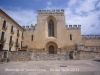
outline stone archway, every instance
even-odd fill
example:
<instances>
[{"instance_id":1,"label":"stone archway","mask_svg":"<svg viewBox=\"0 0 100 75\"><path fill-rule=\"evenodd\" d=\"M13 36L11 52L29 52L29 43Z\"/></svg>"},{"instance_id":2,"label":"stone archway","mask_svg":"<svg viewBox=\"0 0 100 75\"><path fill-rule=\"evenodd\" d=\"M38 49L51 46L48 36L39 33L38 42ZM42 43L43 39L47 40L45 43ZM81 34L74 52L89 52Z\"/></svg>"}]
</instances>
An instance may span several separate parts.
<instances>
[{"instance_id":1,"label":"stone archway","mask_svg":"<svg viewBox=\"0 0 100 75\"><path fill-rule=\"evenodd\" d=\"M56 43L52 41L51 41L47 43L46 42L46 47L45 47L47 51L48 49L48 53L51 54L57 54L57 49L58 47Z\"/></svg>"}]
</instances>

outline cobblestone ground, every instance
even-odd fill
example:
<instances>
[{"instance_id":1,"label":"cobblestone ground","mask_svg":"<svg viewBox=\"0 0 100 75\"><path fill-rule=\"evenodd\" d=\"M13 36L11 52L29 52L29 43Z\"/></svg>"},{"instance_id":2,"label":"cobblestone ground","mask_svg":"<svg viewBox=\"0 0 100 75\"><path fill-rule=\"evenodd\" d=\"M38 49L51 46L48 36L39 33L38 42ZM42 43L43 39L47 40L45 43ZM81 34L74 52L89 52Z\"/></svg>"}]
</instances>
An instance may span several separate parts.
<instances>
[{"instance_id":1,"label":"cobblestone ground","mask_svg":"<svg viewBox=\"0 0 100 75\"><path fill-rule=\"evenodd\" d=\"M17 62L1 63L0 64L0 75L100 75L100 60L94 60L96 61L92 60L68 60L66 61L33 61Z\"/></svg>"}]
</instances>

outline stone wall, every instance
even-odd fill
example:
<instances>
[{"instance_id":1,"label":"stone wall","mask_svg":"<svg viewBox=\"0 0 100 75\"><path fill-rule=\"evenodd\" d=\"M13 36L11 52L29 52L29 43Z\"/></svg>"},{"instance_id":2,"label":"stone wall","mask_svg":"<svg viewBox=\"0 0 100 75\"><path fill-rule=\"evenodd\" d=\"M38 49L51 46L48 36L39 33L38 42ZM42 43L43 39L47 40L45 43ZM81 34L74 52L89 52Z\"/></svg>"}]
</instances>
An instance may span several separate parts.
<instances>
[{"instance_id":1,"label":"stone wall","mask_svg":"<svg viewBox=\"0 0 100 75\"><path fill-rule=\"evenodd\" d=\"M84 50L86 51L90 51L99 52L100 54L100 46L84 46Z\"/></svg>"},{"instance_id":2,"label":"stone wall","mask_svg":"<svg viewBox=\"0 0 100 75\"><path fill-rule=\"evenodd\" d=\"M11 61L32 61L30 60L35 61L48 60L68 60L69 58L69 52L65 54L50 54L36 53L34 55L34 51L6 51L7 53L7 59L9 59ZM5 59L4 57L3 59L4 53L5 51L0 51L0 60Z\"/></svg>"},{"instance_id":3,"label":"stone wall","mask_svg":"<svg viewBox=\"0 0 100 75\"><path fill-rule=\"evenodd\" d=\"M34 57L36 61L39 61L44 60L42 61L49 60L68 60L69 58L69 54L35 54L35 55Z\"/></svg>"},{"instance_id":4,"label":"stone wall","mask_svg":"<svg viewBox=\"0 0 100 75\"><path fill-rule=\"evenodd\" d=\"M48 54L38 53L34 53L34 51L0 51L0 61L4 59L4 60L7 59L9 59L11 61L44 61L47 60L47 61L51 60L49 61L54 60L60 60L58 61L65 60L73 59L76 60L82 60L87 59L85 60L92 59L100 59L100 53L99 52L87 51L74 51L68 52L65 54ZM5 59L4 57L4 52L7 52L7 56Z\"/></svg>"},{"instance_id":5,"label":"stone wall","mask_svg":"<svg viewBox=\"0 0 100 75\"><path fill-rule=\"evenodd\" d=\"M82 35L82 42L85 47L85 51L91 51L89 50L93 51L94 48L95 51L100 50L100 35Z\"/></svg>"},{"instance_id":6,"label":"stone wall","mask_svg":"<svg viewBox=\"0 0 100 75\"><path fill-rule=\"evenodd\" d=\"M100 59L100 53L99 52L89 51L78 51L74 52L73 50L72 54L72 58L75 59L82 60L87 59L85 60L90 59Z\"/></svg>"},{"instance_id":7,"label":"stone wall","mask_svg":"<svg viewBox=\"0 0 100 75\"><path fill-rule=\"evenodd\" d=\"M26 61L33 60L33 56L32 58L33 54L33 52L29 51L12 51L8 53L8 58L12 61Z\"/></svg>"},{"instance_id":8,"label":"stone wall","mask_svg":"<svg viewBox=\"0 0 100 75\"><path fill-rule=\"evenodd\" d=\"M80 54L79 58L82 59L95 59L100 58L100 54L98 52L88 51L90 52L86 51L81 51Z\"/></svg>"},{"instance_id":9,"label":"stone wall","mask_svg":"<svg viewBox=\"0 0 100 75\"><path fill-rule=\"evenodd\" d=\"M0 61L2 59L3 51L0 51Z\"/></svg>"},{"instance_id":10,"label":"stone wall","mask_svg":"<svg viewBox=\"0 0 100 75\"><path fill-rule=\"evenodd\" d=\"M34 56L33 52L29 51L6 51L7 53L7 59L9 59L11 61L26 61L33 60L33 54ZM3 59L6 59L2 57L4 56L4 51L0 51L0 61Z\"/></svg>"}]
</instances>

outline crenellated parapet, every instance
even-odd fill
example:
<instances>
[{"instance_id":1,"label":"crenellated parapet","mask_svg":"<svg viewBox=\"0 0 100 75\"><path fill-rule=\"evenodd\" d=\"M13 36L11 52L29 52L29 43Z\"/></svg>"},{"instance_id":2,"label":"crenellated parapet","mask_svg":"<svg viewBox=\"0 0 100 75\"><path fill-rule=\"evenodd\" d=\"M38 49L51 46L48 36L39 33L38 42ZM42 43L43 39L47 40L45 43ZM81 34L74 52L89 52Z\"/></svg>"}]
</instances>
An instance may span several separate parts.
<instances>
[{"instance_id":1,"label":"crenellated parapet","mask_svg":"<svg viewBox=\"0 0 100 75\"><path fill-rule=\"evenodd\" d=\"M85 40L94 39L100 39L100 35L82 35L82 39L87 39Z\"/></svg>"},{"instance_id":2,"label":"crenellated parapet","mask_svg":"<svg viewBox=\"0 0 100 75\"><path fill-rule=\"evenodd\" d=\"M26 30L35 30L35 26L31 24L29 27L29 25L25 26L21 26Z\"/></svg>"},{"instance_id":3,"label":"crenellated parapet","mask_svg":"<svg viewBox=\"0 0 100 75\"><path fill-rule=\"evenodd\" d=\"M81 25L66 25L66 29L70 30L75 29L81 29Z\"/></svg>"},{"instance_id":4,"label":"crenellated parapet","mask_svg":"<svg viewBox=\"0 0 100 75\"><path fill-rule=\"evenodd\" d=\"M51 13L57 13L64 14L64 9L60 9L62 10L38 10L38 14Z\"/></svg>"}]
</instances>

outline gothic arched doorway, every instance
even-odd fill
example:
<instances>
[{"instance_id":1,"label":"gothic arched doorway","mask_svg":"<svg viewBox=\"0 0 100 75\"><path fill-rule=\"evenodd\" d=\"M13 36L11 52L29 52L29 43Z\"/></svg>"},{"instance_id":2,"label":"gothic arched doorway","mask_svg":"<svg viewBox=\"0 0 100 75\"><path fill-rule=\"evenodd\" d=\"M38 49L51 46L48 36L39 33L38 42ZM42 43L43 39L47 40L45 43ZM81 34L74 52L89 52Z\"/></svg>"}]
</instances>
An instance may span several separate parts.
<instances>
[{"instance_id":1,"label":"gothic arched doorway","mask_svg":"<svg viewBox=\"0 0 100 75\"><path fill-rule=\"evenodd\" d=\"M45 49L46 50L48 51L48 54L56 54L57 52L58 47L56 43L52 41L51 41L47 43L46 42Z\"/></svg>"},{"instance_id":2,"label":"gothic arched doorway","mask_svg":"<svg viewBox=\"0 0 100 75\"><path fill-rule=\"evenodd\" d=\"M49 47L49 54L54 54L55 52L54 47L55 46L51 45Z\"/></svg>"}]
</instances>

